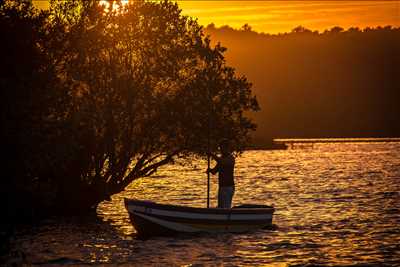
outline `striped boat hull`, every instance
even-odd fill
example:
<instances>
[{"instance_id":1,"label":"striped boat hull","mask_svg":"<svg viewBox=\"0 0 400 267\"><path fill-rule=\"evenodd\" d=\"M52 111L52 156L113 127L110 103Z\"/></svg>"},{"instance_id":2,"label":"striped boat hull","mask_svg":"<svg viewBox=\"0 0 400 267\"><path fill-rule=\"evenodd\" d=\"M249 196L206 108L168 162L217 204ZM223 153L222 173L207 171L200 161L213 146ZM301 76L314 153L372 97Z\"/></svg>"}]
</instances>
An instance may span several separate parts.
<instances>
[{"instance_id":1,"label":"striped boat hull","mask_svg":"<svg viewBox=\"0 0 400 267\"><path fill-rule=\"evenodd\" d=\"M183 232L184 233L206 232L210 233L233 232L233 233L244 232L272 226L272 219L274 211L273 207L262 205L244 205L230 209L204 208L199 208L159 204L152 202L129 199L125 199L125 206L129 213L132 222L139 235L144 236L161 235L165 235Z\"/></svg>"}]
</instances>

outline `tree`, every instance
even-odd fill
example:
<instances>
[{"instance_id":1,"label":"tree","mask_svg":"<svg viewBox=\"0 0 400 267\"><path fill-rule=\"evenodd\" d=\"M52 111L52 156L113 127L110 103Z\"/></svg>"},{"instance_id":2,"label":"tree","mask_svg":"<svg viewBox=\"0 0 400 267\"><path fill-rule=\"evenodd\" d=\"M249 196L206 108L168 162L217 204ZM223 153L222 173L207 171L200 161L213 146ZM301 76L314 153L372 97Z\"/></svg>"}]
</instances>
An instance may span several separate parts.
<instances>
[{"instance_id":1,"label":"tree","mask_svg":"<svg viewBox=\"0 0 400 267\"><path fill-rule=\"evenodd\" d=\"M301 26L298 26L293 29L292 29L291 33L312 33L312 31L306 28L305 27L300 25Z\"/></svg>"},{"instance_id":2,"label":"tree","mask_svg":"<svg viewBox=\"0 0 400 267\"><path fill-rule=\"evenodd\" d=\"M67 202L71 191L86 191L92 194L77 194L85 197L70 201L72 208L93 206L112 195L121 191L135 179L153 174L160 166L172 162L174 157L195 154L204 155L208 137L216 143L223 138L230 138L236 142L238 150L242 149L248 137L248 131L256 127L242 114L246 110L257 110L257 102L251 94L250 85L244 77L236 77L233 68L227 67L223 55L225 49L219 45L212 49L209 39L204 37L201 27L192 19L182 16L177 5L168 1L156 2L138 1L107 11L95 1L76 1L66 3L54 2L51 9L53 27L64 30L59 42L63 47L64 55L59 67L65 77L65 82L72 85L74 100L71 121L77 131L74 138L80 160L72 160L62 186L61 202ZM210 124L222 126L210 136L206 130Z\"/></svg>"},{"instance_id":3,"label":"tree","mask_svg":"<svg viewBox=\"0 0 400 267\"><path fill-rule=\"evenodd\" d=\"M40 23L28 23L26 27L40 37L29 44L33 51L28 52L30 57L38 55L37 65L26 65L27 71L39 71L43 75L42 86L37 85L35 78L29 75L20 76L9 84L10 91L25 92L18 87L19 83L41 91L28 100L35 103L31 106L18 107L16 111L26 110L32 114L40 113L35 121L27 127L30 131L37 128L38 141L31 138L25 139L32 144L32 152L27 158L33 167L28 178L25 168L18 176L26 180L28 188L36 182L51 187L52 198L46 201L64 212L86 211L100 202L121 191L135 179L153 174L160 166L170 163L177 157L183 157L195 154L205 156L207 140L212 140L213 148L223 138L233 139L238 151L242 149L248 137L248 132L256 126L244 115L245 111L257 110L258 105L250 90L251 84L243 77L237 77L233 68L226 66L223 54L226 49L219 45L211 47L209 38L205 37L202 28L192 19L181 15L181 11L176 4L168 1L133 1L129 4L107 9L96 1L70 1L51 1L50 11L40 13ZM33 21L39 14L27 3L23 3L31 12L22 13L18 8L9 9L18 17L4 22L4 30L14 30L13 23L26 17ZM10 47L24 39L19 37L10 41ZM8 95L11 104L20 101L12 95ZM18 128L22 140L27 137L27 133ZM218 126L218 131L208 132L208 128Z\"/></svg>"},{"instance_id":4,"label":"tree","mask_svg":"<svg viewBox=\"0 0 400 267\"><path fill-rule=\"evenodd\" d=\"M252 31L252 27L248 24L247 23L245 24L241 27L241 30L247 32L245 31L250 32Z\"/></svg>"},{"instance_id":5,"label":"tree","mask_svg":"<svg viewBox=\"0 0 400 267\"><path fill-rule=\"evenodd\" d=\"M62 87L57 72L48 55L44 45L48 36L46 32L48 13L35 10L29 1L5 1L0 4L0 32L5 38L0 47L1 59L0 84L3 103L1 107L1 139L3 152L6 156L3 162L4 166L1 184L1 193L4 215L12 220L18 217L31 217L35 206L37 211L46 210L50 203L49 192L42 186L53 181L63 161L63 153L61 153L65 132L63 128L70 100L67 88Z\"/></svg>"}]
</instances>

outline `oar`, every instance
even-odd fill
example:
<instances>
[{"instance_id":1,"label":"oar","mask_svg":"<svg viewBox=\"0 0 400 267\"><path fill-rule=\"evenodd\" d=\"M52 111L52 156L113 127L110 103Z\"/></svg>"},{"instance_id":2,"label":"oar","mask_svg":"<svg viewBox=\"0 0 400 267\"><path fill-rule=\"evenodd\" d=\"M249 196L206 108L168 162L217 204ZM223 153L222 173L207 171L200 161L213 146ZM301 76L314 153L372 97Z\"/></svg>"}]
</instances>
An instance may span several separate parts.
<instances>
[{"instance_id":1,"label":"oar","mask_svg":"<svg viewBox=\"0 0 400 267\"><path fill-rule=\"evenodd\" d=\"M208 97L208 120L207 139L207 208L211 207L210 206L210 171L209 173L210 165L210 161L211 147L210 149L211 143L210 139L211 131L211 120L212 106L212 102L210 89L209 87L207 91Z\"/></svg>"},{"instance_id":2,"label":"oar","mask_svg":"<svg viewBox=\"0 0 400 267\"><path fill-rule=\"evenodd\" d=\"M207 173L207 208L209 208L210 202L210 171L209 173L210 165L210 153L208 153L207 160L207 166L208 164Z\"/></svg>"},{"instance_id":3,"label":"oar","mask_svg":"<svg viewBox=\"0 0 400 267\"><path fill-rule=\"evenodd\" d=\"M210 164L211 158L210 160L211 155L210 142L210 136L211 126L210 113L212 112L209 112L208 121L208 129L207 148L207 186L207 208L211 207L210 206L210 171L209 173L210 168Z\"/></svg>"}]
</instances>

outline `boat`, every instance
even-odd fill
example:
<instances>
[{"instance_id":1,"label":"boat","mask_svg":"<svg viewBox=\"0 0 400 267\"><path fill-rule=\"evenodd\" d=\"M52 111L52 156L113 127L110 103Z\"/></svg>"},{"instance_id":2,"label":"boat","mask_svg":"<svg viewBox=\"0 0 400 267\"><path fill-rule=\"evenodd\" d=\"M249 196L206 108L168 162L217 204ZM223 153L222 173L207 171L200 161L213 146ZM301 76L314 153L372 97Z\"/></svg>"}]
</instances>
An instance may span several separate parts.
<instances>
[{"instance_id":1,"label":"boat","mask_svg":"<svg viewBox=\"0 0 400 267\"><path fill-rule=\"evenodd\" d=\"M125 198L124 201L132 223L136 230L139 236L146 236L169 235L179 233L197 233L201 232L212 233L227 233L225 232L238 233L259 229L272 227L272 218L275 210L273 206L250 204L246 204L227 209L223 208L202 208L163 204L147 201Z\"/></svg>"}]
</instances>

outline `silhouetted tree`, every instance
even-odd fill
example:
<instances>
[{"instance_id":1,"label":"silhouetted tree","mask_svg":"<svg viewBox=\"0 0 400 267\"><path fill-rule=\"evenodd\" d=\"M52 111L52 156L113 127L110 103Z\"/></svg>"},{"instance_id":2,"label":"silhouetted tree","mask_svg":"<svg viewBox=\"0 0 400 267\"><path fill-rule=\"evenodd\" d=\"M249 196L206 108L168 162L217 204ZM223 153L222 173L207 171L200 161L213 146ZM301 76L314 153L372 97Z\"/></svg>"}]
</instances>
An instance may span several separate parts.
<instances>
[{"instance_id":1,"label":"silhouetted tree","mask_svg":"<svg viewBox=\"0 0 400 267\"><path fill-rule=\"evenodd\" d=\"M0 83L2 100L1 111L1 139L3 152L6 156L3 162L1 185L2 208L5 218L14 219L18 217L31 218L34 212L37 215L48 208L54 198L52 194L55 188L50 186L55 180L66 155L62 151L64 147L64 137L69 135L65 131L65 118L69 108L70 98L67 88L61 86L60 77L44 45L49 37L47 31L48 27L47 22L48 12L34 10L30 1L3 1L0 6L0 34L5 38L0 46L1 60Z\"/></svg>"},{"instance_id":2,"label":"silhouetted tree","mask_svg":"<svg viewBox=\"0 0 400 267\"><path fill-rule=\"evenodd\" d=\"M3 141L10 155L5 190L14 194L14 200L32 190L28 207L37 206L37 210L48 212L53 208L62 212L86 211L112 195L121 191L135 179L151 175L161 166L171 162L176 156L205 155L207 140L212 139L213 149L222 138L232 138L239 152L243 147L250 132L255 126L242 112L258 109L257 102L250 92L251 85L245 78L236 76L233 68L226 66L223 53L226 49L219 45L212 47L197 22L182 15L177 5L168 1L136 1L114 9L99 5L98 1L52 1L49 11L36 11L29 2L15 2L7 1L1 5L1 34L8 37L2 48L3 57L1 82L3 97L7 104L2 107ZM209 127L216 127L216 131L208 132Z\"/></svg>"},{"instance_id":3,"label":"silhouetted tree","mask_svg":"<svg viewBox=\"0 0 400 267\"><path fill-rule=\"evenodd\" d=\"M290 32L295 33L311 33L312 31L306 28L305 27L300 25L301 26L298 26L291 30L293 31Z\"/></svg>"},{"instance_id":4,"label":"silhouetted tree","mask_svg":"<svg viewBox=\"0 0 400 267\"><path fill-rule=\"evenodd\" d=\"M248 24L246 24L248 23L244 24L241 28L242 31L252 31L252 27Z\"/></svg>"}]
</instances>

